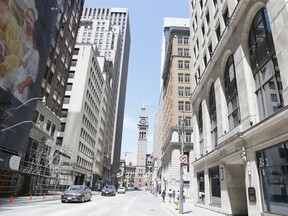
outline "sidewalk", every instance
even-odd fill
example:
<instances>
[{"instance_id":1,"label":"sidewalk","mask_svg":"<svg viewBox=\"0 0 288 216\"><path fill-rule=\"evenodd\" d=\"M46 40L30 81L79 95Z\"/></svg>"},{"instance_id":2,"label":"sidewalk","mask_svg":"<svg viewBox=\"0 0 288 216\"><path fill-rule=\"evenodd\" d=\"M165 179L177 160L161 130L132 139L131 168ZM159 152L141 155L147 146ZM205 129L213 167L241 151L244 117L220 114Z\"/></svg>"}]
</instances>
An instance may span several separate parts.
<instances>
[{"instance_id":1,"label":"sidewalk","mask_svg":"<svg viewBox=\"0 0 288 216\"><path fill-rule=\"evenodd\" d=\"M198 216L225 216L225 214L223 214L209 210L196 206L193 204L191 199L187 199L183 205L183 214L179 214L179 210L176 210L175 207L176 206L174 202L172 200L170 204L169 202L169 198L167 195L165 198L165 203L162 202L162 198L160 194L157 194L157 198L163 203L164 207L174 215L177 216L181 215ZM155 195L152 195L151 193L151 195L155 197Z\"/></svg>"}]
</instances>

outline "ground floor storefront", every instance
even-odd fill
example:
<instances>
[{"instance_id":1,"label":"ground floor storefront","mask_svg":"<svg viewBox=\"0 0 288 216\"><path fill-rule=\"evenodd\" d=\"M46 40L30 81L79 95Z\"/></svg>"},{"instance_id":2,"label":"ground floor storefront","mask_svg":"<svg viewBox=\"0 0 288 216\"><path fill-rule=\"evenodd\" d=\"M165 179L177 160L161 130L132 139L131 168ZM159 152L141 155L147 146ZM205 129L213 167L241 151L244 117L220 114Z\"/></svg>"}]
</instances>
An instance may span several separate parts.
<instances>
[{"instance_id":1,"label":"ground floor storefront","mask_svg":"<svg viewBox=\"0 0 288 216\"><path fill-rule=\"evenodd\" d=\"M255 216L288 215L288 135L287 118L270 118L261 125L243 133L236 133L228 139L219 144L215 149L192 163L194 167L194 204L215 211L231 215L248 215Z\"/></svg>"}]
</instances>

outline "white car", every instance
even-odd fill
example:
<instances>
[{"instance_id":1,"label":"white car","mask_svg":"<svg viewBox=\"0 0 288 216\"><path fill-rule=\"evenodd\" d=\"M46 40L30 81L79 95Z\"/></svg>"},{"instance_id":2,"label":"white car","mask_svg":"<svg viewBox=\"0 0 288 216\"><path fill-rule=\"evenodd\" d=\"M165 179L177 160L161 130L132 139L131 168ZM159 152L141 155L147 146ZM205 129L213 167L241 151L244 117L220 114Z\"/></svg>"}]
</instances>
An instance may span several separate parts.
<instances>
[{"instance_id":1,"label":"white car","mask_svg":"<svg viewBox=\"0 0 288 216\"><path fill-rule=\"evenodd\" d=\"M126 191L125 187L119 187L117 192L120 193L124 193L124 195Z\"/></svg>"}]
</instances>

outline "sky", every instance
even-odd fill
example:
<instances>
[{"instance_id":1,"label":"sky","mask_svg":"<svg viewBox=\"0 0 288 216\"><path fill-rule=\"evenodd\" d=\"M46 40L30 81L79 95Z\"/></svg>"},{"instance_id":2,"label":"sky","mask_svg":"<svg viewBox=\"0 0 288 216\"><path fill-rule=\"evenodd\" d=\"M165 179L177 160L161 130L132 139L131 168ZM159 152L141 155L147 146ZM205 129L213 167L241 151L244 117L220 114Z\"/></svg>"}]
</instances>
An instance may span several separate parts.
<instances>
[{"instance_id":1,"label":"sky","mask_svg":"<svg viewBox=\"0 0 288 216\"><path fill-rule=\"evenodd\" d=\"M179 18L188 18L189 9L188 4L188 0L85 0L85 7L106 8L128 8L129 12L131 41L127 85L125 107L121 152L128 152L137 153L138 135L138 130L137 126L141 109L144 103L154 106L146 106L148 114L148 120L149 124L147 152L149 154L153 152L153 143L154 121L160 94L161 72L161 48L164 17Z\"/></svg>"}]
</instances>

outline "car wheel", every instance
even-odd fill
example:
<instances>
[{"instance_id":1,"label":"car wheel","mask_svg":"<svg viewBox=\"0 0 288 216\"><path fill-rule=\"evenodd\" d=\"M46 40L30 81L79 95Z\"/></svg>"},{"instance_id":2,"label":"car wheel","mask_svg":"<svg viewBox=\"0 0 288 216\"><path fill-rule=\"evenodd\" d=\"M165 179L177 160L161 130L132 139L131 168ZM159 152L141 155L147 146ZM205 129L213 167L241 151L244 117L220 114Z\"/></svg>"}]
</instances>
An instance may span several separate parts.
<instances>
[{"instance_id":1,"label":"car wheel","mask_svg":"<svg viewBox=\"0 0 288 216\"><path fill-rule=\"evenodd\" d=\"M60 201L63 203L65 203L65 201L63 200Z\"/></svg>"},{"instance_id":2,"label":"car wheel","mask_svg":"<svg viewBox=\"0 0 288 216\"><path fill-rule=\"evenodd\" d=\"M81 198L81 202L84 203L85 199L84 194Z\"/></svg>"}]
</instances>

